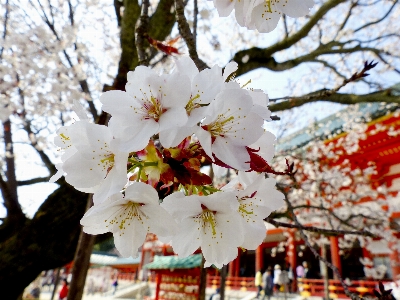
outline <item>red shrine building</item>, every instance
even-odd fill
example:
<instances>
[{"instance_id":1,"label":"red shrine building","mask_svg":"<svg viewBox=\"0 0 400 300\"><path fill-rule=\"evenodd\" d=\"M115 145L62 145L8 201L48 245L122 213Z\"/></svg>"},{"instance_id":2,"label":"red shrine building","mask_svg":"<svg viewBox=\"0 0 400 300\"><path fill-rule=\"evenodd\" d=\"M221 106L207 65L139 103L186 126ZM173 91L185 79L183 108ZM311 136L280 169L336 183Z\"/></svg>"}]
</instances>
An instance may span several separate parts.
<instances>
[{"instance_id":1,"label":"red shrine building","mask_svg":"<svg viewBox=\"0 0 400 300\"><path fill-rule=\"evenodd\" d=\"M375 162L377 173L375 180L376 188L381 185L386 185L390 197L386 198L387 203L384 208L387 212L387 217L392 225L397 238L400 238L400 195L396 195L400 188L400 113L395 111L396 107L388 108L377 103L360 105L360 111L370 114L372 121L366 122L367 126L365 139L360 140L358 150L351 154L351 160L360 167L371 161ZM255 250L243 251L239 248L237 258L229 264L228 276L235 277L248 277L252 281L257 270L264 270L269 267L273 267L277 264L283 267L289 263L293 270L305 261L319 274L320 263L298 236L295 229L277 228L271 225L267 225L265 238L262 244ZM327 259L337 267L343 278L354 280L369 279L364 272L364 267L359 258L369 258L375 267L384 264L387 268L385 279L400 279L400 252L396 249L400 247L400 239L398 244L388 245L380 239L375 240L367 247L357 245L344 251L339 248L339 237L330 237L330 246L327 251ZM141 267L151 262L154 255L173 255L172 249L167 245L161 245L154 236L143 245ZM284 139L278 143L278 151L307 146L307 142L311 140L309 130L303 130ZM329 132L335 132L336 136L330 137L328 142L333 142L347 133L339 132L343 124L339 116L331 116L319 122L330 125ZM321 135L321 139L326 141L327 137ZM326 132L326 128L320 130ZM333 278L331 273L329 278Z\"/></svg>"},{"instance_id":2,"label":"red shrine building","mask_svg":"<svg viewBox=\"0 0 400 300\"><path fill-rule=\"evenodd\" d=\"M374 267L385 265L387 269L384 279L400 279L400 213L400 165L400 112L387 110L387 107L380 104L361 104L359 111L372 115L372 121L367 122L367 128L364 139L359 140L358 150L347 157L355 165L362 168L367 167L369 162L374 162L377 172L372 180L375 189L382 185L387 187L387 198L383 207L391 224L391 229L399 240L396 244L389 244L385 241L377 239L369 243L368 247L363 247L358 244L349 249L341 250L339 246L339 237L329 237L330 243L327 252L327 259L338 268L343 278L348 278L352 280L365 279L371 279L364 271L364 267L359 258L369 259ZM320 263L306 246L294 229L276 228L271 225L267 227L265 241L254 251L239 251L238 257L229 264L229 275L234 276L254 276L256 270L264 270L268 267L273 268L276 263L283 267L289 263L293 270L305 261L313 268L315 274L320 273ZM302 130L278 142L278 150L294 149L298 146L305 147L310 139L310 130ZM318 122L330 127L328 132L337 132L336 136L331 136L327 142L334 143L346 133L340 131L342 120L334 115ZM326 127L317 130L326 132ZM377 199L367 199L372 202ZM331 272L329 278L333 278Z\"/></svg>"}]
</instances>

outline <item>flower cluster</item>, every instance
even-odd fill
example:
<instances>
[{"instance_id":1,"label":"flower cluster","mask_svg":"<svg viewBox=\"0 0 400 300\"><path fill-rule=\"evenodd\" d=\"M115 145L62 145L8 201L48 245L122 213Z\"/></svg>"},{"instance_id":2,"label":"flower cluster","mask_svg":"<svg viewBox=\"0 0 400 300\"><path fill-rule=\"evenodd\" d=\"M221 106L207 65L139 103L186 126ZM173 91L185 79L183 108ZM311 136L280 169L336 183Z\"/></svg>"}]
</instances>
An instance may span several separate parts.
<instances>
[{"instance_id":1,"label":"flower cluster","mask_svg":"<svg viewBox=\"0 0 400 300\"><path fill-rule=\"evenodd\" d=\"M291 17L295 18L304 16L308 14L310 9L314 6L314 0L247 0L243 1L237 0L213 0L218 12L221 17L228 17L234 8L236 19L240 26L250 29L256 29L260 32L264 33L273 31L276 27L282 14L285 14Z\"/></svg>"},{"instance_id":2,"label":"flower cluster","mask_svg":"<svg viewBox=\"0 0 400 300\"><path fill-rule=\"evenodd\" d=\"M261 91L245 90L237 82L228 80L237 67L234 63L229 64L223 73L218 66L199 72L189 58L178 59L176 70L170 74L159 75L147 67L137 67L134 72L129 72L126 91L108 91L101 96L102 109L112 115L108 126L89 123L83 111L78 109L79 121L59 129L55 144L64 150L61 164L57 165L59 171L54 180L64 175L67 182L79 190L93 194L94 205L81 220L85 232L92 234L113 232L116 247L123 256L135 256L147 233L155 233L162 241L170 243L177 255L186 256L200 248L206 260L206 266L213 264L218 267L228 263L236 257L238 248L255 249L264 239L266 230L263 219L283 205L283 195L275 189L275 180L258 173L267 170L274 152L273 145L276 137L262 128L264 121L270 118L267 96ZM208 164L238 170L238 177L222 189L212 187L212 179L200 168Z\"/></svg>"}]
</instances>

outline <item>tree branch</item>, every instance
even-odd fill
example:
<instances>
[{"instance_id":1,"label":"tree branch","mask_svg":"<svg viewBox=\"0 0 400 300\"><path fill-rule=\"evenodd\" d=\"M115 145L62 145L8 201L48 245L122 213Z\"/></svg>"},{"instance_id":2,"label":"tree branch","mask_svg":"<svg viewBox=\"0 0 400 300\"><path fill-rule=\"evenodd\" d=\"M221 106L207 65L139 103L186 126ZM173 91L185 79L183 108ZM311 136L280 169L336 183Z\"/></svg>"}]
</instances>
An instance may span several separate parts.
<instances>
[{"instance_id":1,"label":"tree branch","mask_svg":"<svg viewBox=\"0 0 400 300\"><path fill-rule=\"evenodd\" d=\"M354 34L355 33L359 31L372 25L378 24L379 23L387 18L394 8L398 2L398 0L394 0L392 5L390 9L386 12L386 14L379 19L378 19L375 21L367 23L354 30Z\"/></svg>"},{"instance_id":2,"label":"tree branch","mask_svg":"<svg viewBox=\"0 0 400 300\"><path fill-rule=\"evenodd\" d=\"M299 224L293 224L281 222L274 220L273 218L267 217L265 221L277 227L281 227L292 228L300 229L312 232L320 233L324 235L334 236L347 234L354 235L359 235L372 237L376 237L377 236L372 233L364 230L358 231L339 230L333 229L328 229L320 228L312 226L306 226Z\"/></svg>"},{"instance_id":3,"label":"tree branch","mask_svg":"<svg viewBox=\"0 0 400 300\"><path fill-rule=\"evenodd\" d=\"M39 177L26 180L17 181L18 186L24 186L33 184L42 183L48 183L50 179L50 176L46 176L48 177Z\"/></svg>"},{"instance_id":4,"label":"tree branch","mask_svg":"<svg viewBox=\"0 0 400 300\"><path fill-rule=\"evenodd\" d=\"M302 226L298 220L296 215L293 213L293 220L296 225L299 226L299 232L302 238L315 257L326 264L329 268L331 268L339 280L344 290L345 294L353 300L362 300L359 296L355 294L350 292L347 285L344 281L337 267L333 265L333 264L329 262L318 253L310 243L302 228L300 227ZM293 212L293 206L292 205L285 195L284 199L288 207L288 210Z\"/></svg>"},{"instance_id":5,"label":"tree branch","mask_svg":"<svg viewBox=\"0 0 400 300\"><path fill-rule=\"evenodd\" d=\"M121 22L121 30L120 34L121 50L122 50L121 54L118 68L118 72L115 79L112 87L105 87L105 90L110 90L114 89L119 90L125 90L125 86L127 81L127 73L135 68L138 64L138 58L137 51L135 43L135 33L136 23L139 17L141 12L140 7L137 0L124 0L124 13Z\"/></svg>"},{"instance_id":6,"label":"tree branch","mask_svg":"<svg viewBox=\"0 0 400 300\"><path fill-rule=\"evenodd\" d=\"M149 61L146 57L144 46L145 34L147 34L148 30L149 21L148 12L149 4L149 0L143 0L142 2L142 6L141 15L139 19L139 24L136 30L136 45L137 51L138 53L139 65L148 66Z\"/></svg>"},{"instance_id":7,"label":"tree branch","mask_svg":"<svg viewBox=\"0 0 400 300\"><path fill-rule=\"evenodd\" d=\"M282 50L289 48L308 35L309 33L320 20L333 8L348 0L329 0L322 5L319 9L299 31L267 48L261 49L256 47L249 49L240 51L235 54L233 60L238 63L238 69L235 74L239 76L257 68L264 67L268 68L268 65L276 63L275 59L272 58L272 55ZM248 59L244 60L247 63L243 63L243 58L248 56Z\"/></svg>"},{"instance_id":8,"label":"tree branch","mask_svg":"<svg viewBox=\"0 0 400 300\"><path fill-rule=\"evenodd\" d=\"M294 107L299 107L305 104L320 101L330 102L349 105L354 104L358 104L364 102L370 103L379 102L395 103L400 104L400 95L393 92L391 88L385 90L368 94L361 95L349 94L344 94L338 93L329 95L325 93L328 90L322 90L311 93L304 96L298 97L291 97L285 99L291 99L288 101L284 101L272 104L269 105L269 109L273 112L286 110L290 109ZM279 99L271 99L271 101L275 101Z\"/></svg>"},{"instance_id":9,"label":"tree branch","mask_svg":"<svg viewBox=\"0 0 400 300\"><path fill-rule=\"evenodd\" d=\"M7 29L9 14L10 9L9 8L9 0L6 0L5 7L5 12L3 26L4 29L2 38L3 40L4 41L7 35ZM2 59L2 55L4 50L4 47L1 47L0 52L0 60Z\"/></svg>"},{"instance_id":10,"label":"tree branch","mask_svg":"<svg viewBox=\"0 0 400 300\"><path fill-rule=\"evenodd\" d=\"M181 35L185 41L189 50L189 55L196 65L197 67L200 71L205 69L209 67L198 57L198 53L197 53L195 41L193 35L190 30L188 23L184 14L184 6L182 0L175 0L175 4L176 14L178 24L178 28Z\"/></svg>"},{"instance_id":11,"label":"tree branch","mask_svg":"<svg viewBox=\"0 0 400 300\"><path fill-rule=\"evenodd\" d=\"M193 31L194 47L197 48L197 40L196 42L197 36L197 31L198 13L198 4L197 0L194 0L194 5L193 12L194 16L193 25Z\"/></svg>"}]
</instances>

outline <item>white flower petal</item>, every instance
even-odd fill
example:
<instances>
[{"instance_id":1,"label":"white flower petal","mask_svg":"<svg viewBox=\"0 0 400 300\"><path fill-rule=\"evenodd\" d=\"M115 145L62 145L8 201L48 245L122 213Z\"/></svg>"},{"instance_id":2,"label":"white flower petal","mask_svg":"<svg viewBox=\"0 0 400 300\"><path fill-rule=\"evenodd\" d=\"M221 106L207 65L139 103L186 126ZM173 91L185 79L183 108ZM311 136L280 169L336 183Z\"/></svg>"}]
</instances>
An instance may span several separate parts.
<instances>
[{"instance_id":1,"label":"white flower petal","mask_svg":"<svg viewBox=\"0 0 400 300\"><path fill-rule=\"evenodd\" d=\"M240 246L242 247L249 250L256 250L258 247L263 241L266 235L266 228L263 221L259 219L259 221L253 223L243 222L245 224L243 225L244 231L244 241L242 245Z\"/></svg>"},{"instance_id":2,"label":"white flower petal","mask_svg":"<svg viewBox=\"0 0 400 300\"><path fill-rule=\"evenodd\" d=\"M193 218L186 218L178 225L181 229L176 235L172 237L171 244L175 253L177 253L179 257L186 257L192 254L200 247L201 243L200 236L201 232L198 228L198 224L195 222Z\"/></svg>"},{"instance_id":3,"label":"white flower petal","mask_svg":"<svg viewBox=\"0 0 400 300\"><path fill-rule=\"evenodd\" d=\"M156 205L157 207L159 204L159 197L157 192L154 188L147 184L142 182L134 182L126 188L125 193L125 197L127 200L139 203Z\"/></svg>"},{"instance_id":4,"label":"white flower petal","mask_svg":"<svg viewBox=\"0 0 400 300\"><path fill-rule=\"evenodd\" d=\"M180 222L185 218L195 216L202 212L201 204L198 199L198 197L192 196L194 197L186 196L180 192L175 192L164 199L161 205L164 208L176 219Z\"/></svg>"},{"instance_id":5,"label":"white flower petal","mask_svg":"<svg viewBox=\"0 0 400 300\"><path fill-rule=\"evenodd\" d=\"M280 0L275 2L276 7L282 12L291 17L296 18L304 16L308 14L310 9L314 6L314 1L312 0Z\"/></svg>"},{"instance_id":6,"label":"white flower petal","mask_svg":"<svg viewBox=\"0 0 400 300\"><path fill-rule=\"evenodd\" d=\"M193 135L196 130L197 132L197 126L192 126L194 127L178 127L163 131L160 131L159 135L160 141L161 144L166 148L176 147L178 145L187 137Z\"/></svg>"},{"instance_id":7,"label":"white flower petal","mask_svg":"<svg viewBox=\"0 0 400 300\"><path fill-rule=\"evenodd\" d=\"M233 9L235 4L235 1L227 0L214 0L214 5L216 8L220 17L225 17L229 16Z\"/></svg>"},{"instance_id":8,"label":"white flower petal","mask_svg":"<svg viewBox=\"0 0 400 300\"><path fill-rule=\"evenodd\" d=\"M226 66L224 70L223 77L225 81L233 72L234 74L238 68L238 64L236 62L232 61L226 65Z\"/></svg>"},{"instance_id":9,"label":"white flower petal","mask_svg":"<svg viewBox=\"0 0 400 300\"><path fill-rule=\"evenodd\" d=\"M190 80L194 80L193 79L199 72L195 64L191 58L187 56L184 56L182 57L176 61L176 68L175 72L178 72L179 74L188 76Z\"/></svg>"},{"instance_id":10,"label":"white flower petal","mask_svg":"<svg viewBox=\"0 0 400 300\"><path fill-rule=\"evenodd\" d=\"M195 133L203 149L208 156L212 159L213 159L212 153L211 140L211 134L207 131L200 127L199 127Z\"/></svg>"},{"instance_id":11,"label":"white flower petal","mask_svg":"<svg viewBox=\"0 0 400 300\"><path fill-rule=\"evenodd\" d=\"M250 169L249 160L250 162L250 157L245 146L239 146L234 144L230 138L226 138L224 139L216 139L212 146L212 151L215 155L220 160L231 167L242 171L246 171Z\"/></svg>"},{"instance_id":12,"label":"white flower petal","mask_svg":"<svg viewBox=\"0 0 400 300\"><path fill-rule=\"evenodd\" d=\"M186 124L187 120L187 115L186 111L184 107L172 107L165 111L160 118L159 123L160 128L158 129L161 131L168 130L175 127L180 127Z\"/></svg>"}]
</instances>

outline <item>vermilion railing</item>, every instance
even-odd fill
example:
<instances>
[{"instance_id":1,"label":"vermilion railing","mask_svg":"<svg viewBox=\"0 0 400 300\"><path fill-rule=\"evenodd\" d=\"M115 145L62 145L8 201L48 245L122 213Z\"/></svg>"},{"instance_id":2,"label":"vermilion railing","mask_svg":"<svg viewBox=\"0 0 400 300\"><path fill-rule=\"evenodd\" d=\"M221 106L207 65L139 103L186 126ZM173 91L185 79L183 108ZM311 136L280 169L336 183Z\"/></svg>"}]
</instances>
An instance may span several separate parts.
<instances>
[{"instance_id":1,"label":"vermilion railing","mask_svg":"<svg viewBox=\"0 0 400 300\"><path fill-rule=\"evenodd\" d=\"M135 273L120 273L119 272L118 277L119 280L134 281L136 280L135 275Z\"/></svg>"},{"instance_id":2,"label":"vermilion railing","mask_svg":"<svg viewBox=\"0 0 400 300\"><path fill-rule=\"evenodd\" d=\"M307 296L324 296L324 279L303 279L297 283L301 290L300 294ZM254 284L254 277L232 277L228 276L226 280L226 289L241 290L255 291L257 290ZM368 294L373 295L373 290L378 288L378 281L365 281L362 280L358 281L350 281L349 290L354 293L356 293L361 296ZM339 298L344 299L348 298L345 294L342 286L339 280L329 280L329 285L330 299ZM220 285L220 276L207 276L207 287L216 288Z\"/></svg>"},{"instance_id":3,"label":"vermilion railing","mask_svg":"<svg viewBox=\"0 0 400 300\"><path fill-rule=\"evenodd\" d=\"M300 290L300 294L305 297L310 296L324 296L324 279L303 279L298 281L298 286ZM362 296L369 294L369 295L373 295L373 290L376 289L378 290L378 281L366 281L362 280L354 281L350 281L349 288L350 292L352 292ZM328 286L330 298L334 299L335 298L348 299L344 292L344 289L341 284L339 280L329 280L329 286Z\"/></svg>"},{"instance_id":4,"label":"vermilion railing","mask_svg":"<svg viewBox=\"0 0 400 300\"><path fill-rule=\"evenodd\" d=\"M227 290L231 289L236 290L251 291L255 291L258 289L255 287L254 278L252 277L234 277L228 276L226 280L226 288ZM208 274L207 279L207 287L210 287L215 289L220 286L220 276L209 276Z\"/></svg>"}]
</instances>

